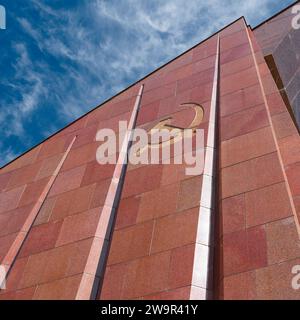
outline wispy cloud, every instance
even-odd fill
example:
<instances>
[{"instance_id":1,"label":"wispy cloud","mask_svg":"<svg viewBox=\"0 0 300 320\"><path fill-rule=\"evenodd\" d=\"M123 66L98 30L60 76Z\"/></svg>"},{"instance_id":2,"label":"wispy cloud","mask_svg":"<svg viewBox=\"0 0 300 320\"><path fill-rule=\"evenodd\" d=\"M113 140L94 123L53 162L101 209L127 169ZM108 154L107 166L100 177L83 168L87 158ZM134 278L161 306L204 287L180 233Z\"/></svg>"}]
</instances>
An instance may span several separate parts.
<instances>
[{"instance_id":1,"label":"wispy cloud","mask_svg":"<svg viewBox=\"0 0 300 320\"><path fill-rule=\"evenodd\" d=\"M16 158L18 155L14 150L12 146L5 147L1 141L0 144L1 156L1 160L2 164L4 164L8 162L12 159Z\"/></svg>"},{"instance_id":2,"label":"wispy cloud","mask_svg":"<svg viewBox=\"0 0 300 320\"><path fill-rule=\"evenodd\" d=\"M240 16L244 14L250 23L255 24L271 15L275 0L229 0L225 2L220 0L201 1L195 0L156 0L150 1L128 0L88 0L64 4L56 2L32 0L19 17L16 13L17 28L24 34L23 38L11 39L11 49L14 54L15 59L11 61L11 71L14 75L3 82L10 95L1 100L0 119L1 123L0 132L3 138L17 137L21 151L58 129L154 69L200 41ZM2 160L2 164L9 160L9 156L15 156L16 149L7 143L0 145L0 150L6 149L6 155ZM282 2L282 7L292 2L287 0ZM25 130L30 125L31 130ZM33 118L40 120L34 122Z\"/></svg>"},{"instance_id":3,"label":"wispy cloud","mask_svg":"<svg viewBox=\"0 0 300 320\"><path fill-rule=\"evenodd\" d=\"M42 79L43 75L36 71L27 51L26 43L18 43L13 45L17 57L15 63L13 64L14 74L14 83L3 82L14 89L15 97L12 97L11 101L8 101L4 107L0 109L1 127L1 133L2 137L8 137L12 135L18 136L21 140L24 136L23 121L33 112L38 105L39 100L44 91L44 85Z\"/></svg>"}]
</instances>

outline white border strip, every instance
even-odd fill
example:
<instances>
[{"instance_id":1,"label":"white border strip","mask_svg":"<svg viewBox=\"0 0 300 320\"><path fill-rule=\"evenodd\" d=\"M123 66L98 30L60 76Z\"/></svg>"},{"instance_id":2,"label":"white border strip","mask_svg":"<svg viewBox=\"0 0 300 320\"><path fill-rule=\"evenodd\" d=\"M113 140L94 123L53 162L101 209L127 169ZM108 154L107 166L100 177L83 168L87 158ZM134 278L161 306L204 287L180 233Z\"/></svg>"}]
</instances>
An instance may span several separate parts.
<instances>
[{"instance_id":1,"label":"white border strip","mask_svg":"<svg viewBox=\"0 0 300 320\"><path fill-rule=\"evenodd\" d=\"M212 298L212 276L213 248L214 206L214 192L216 172L216 128L218 84L219 78L219 52L220 40L218 35L217 44L217 48L215 64L213 84L211 100L210 113L206 150L201 196L197 232L195 248L192 281L191 286L190 299L205 300Z\"/></svg>"},{"instance_id":2,"label":"white border strip","mask_svg":"<svg viewBox=\"0 0 300 320\"><path fill-rule=\"evenodd\" d=\"M135 103L127 130L122 145L109 188L105 200L100 218L98 222L96 231L86 264L76 296L76 300L84 300L88 299L95 300L97 296L97 293L100 281L104 277L105 269L105 262L108 254L108 250L116 213L116 209L120 200L120 195L121 187L124 181L128 154L135 125L141 101L144 85L141 85Z\"/></svg>"}]
</instances>

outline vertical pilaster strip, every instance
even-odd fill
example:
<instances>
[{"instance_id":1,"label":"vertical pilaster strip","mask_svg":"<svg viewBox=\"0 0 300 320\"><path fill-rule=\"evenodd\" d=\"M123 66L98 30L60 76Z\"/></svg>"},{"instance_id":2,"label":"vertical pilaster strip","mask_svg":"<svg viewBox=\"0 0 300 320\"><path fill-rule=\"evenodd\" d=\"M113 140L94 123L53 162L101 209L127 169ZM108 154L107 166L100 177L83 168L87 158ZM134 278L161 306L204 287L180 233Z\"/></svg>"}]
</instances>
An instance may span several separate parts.
<instances>
[{"instance_id":1,"label":"vertical pilaster strip","mask_svg":"<svg viewBox=\"0 0 300 320\"><path fill-rule=\"evenodd\" d=\"M39 198L31 210L25 221L23 225L17 234L15 239L1 263L5 267L7 276L8 275L16 259L21 248L24 243L37 216L55 180L63 164L69 153L76 138L76 135L70 143L62 158L50 178Z\"/></svg>"},{"instance_id":2,"label":"vertical pilaster strip","mask_svg":"<svg viewBox=\"0 0 300 320\"><path fill-rule=\"evenodd\" d=\"M190 295L190 299L201 299L206 300L212 297L213 256L214 249L214 241L213 237L215 205L215 192L217 145L216 146L217 126L217 103L218 95L220 42L219 36L218 35L214 74L210 110L210 114L208 127L207 144L205 151L205 159L200 204L197 231L194 258L192 279Z\"/></svg>"},{"instance_id":3,"label":"vertical pilaster strip","mask_svg":"<svg viewBox=\"0 0 300 320\"><path fill-rule=\"evenodd\" d=\"M119 155L118 159L108 191L97 227L96 231L83 274L81 280L76 296L76 300L96 299L98 289L105 272L105 265L108 254L109 244L111 239L116 212L119 203L127 165L127 158L131 143L133 132L136 122L141 100L143 89L143 85L141 85L135 103L128 126Z\"/></svg>"}]
</instances>

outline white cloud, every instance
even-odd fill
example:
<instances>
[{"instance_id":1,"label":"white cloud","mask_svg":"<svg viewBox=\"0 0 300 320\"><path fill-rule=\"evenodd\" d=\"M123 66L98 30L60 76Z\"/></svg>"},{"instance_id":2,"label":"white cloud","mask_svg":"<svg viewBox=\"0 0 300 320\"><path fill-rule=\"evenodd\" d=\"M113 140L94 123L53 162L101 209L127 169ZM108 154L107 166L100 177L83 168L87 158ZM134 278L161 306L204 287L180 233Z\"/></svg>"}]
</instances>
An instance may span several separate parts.
<instances>
[{"instance_id":1,"label":"white cloud","mask_svg":"<svg viewBox=\"0 0 300 320\"><path fill-rule=\"evenodd\" d=\"M62 103L60 111L69 119L73 119L149 72L205 38L213 32L222 27L243 14L247 14L250 18L259 15L264 16L267 11L267 6L272 0L234 1L231 6L219 0L203 1L189 0L141 1L135 0L119 1L92 0L84 2L81 7L69 11L63 10L56 10L40 2L35 0L34 5L40 12L42 19L42 24L38 29L34 29L30 22L24 18L19 19L20 24L35 41L42 51L61 59L61 65L65 72L64 79L58 79L54 73L50 74L55 80L54 86L51 90L57 91L59 101ZM73 90L65 92L62 85L67 82L72 84ZM260 9L257 14L258 4Z\"/></svg>"},{"instance_id":2,"label":"white cloud","mask_svg":"<svg viewBox=\"0 0 300 320\"><path fill-rule=\"evenodd\" d=\"M1 166L7 163L18 156L18 154L14 151L12 146L8 147L8 148L3 146L3 145L0 141L0 148L1 152L0 165Z\"/></svg>"},{"instance_id":3,"label":"white cloud","mask_svg":"<svg viewBox=\"0 0 300 320\"><path fill-rule=\"evenodd\" d=\"M31 115L38 106L38 104L40 97L44 91L44 88L42 79L43 75L36 71L28 53L27 46L22 43L14 44L14 48L17 55L17 58L13 67L15 71L14 83L3 83L10 85L17 93L17 97L15 97L2 108L0 109L1 129L1 133L2 137L17 136L22 140L23 136L26 139L24 135L23 123L24 119Z\"/></svg>"},{"instance_id":4,"label":"white cloud","mask_svg":"<svg viewBox=\"0 0 300 320\"><path fill-rule=\"evenodd\" d=\"M50 104L61 123L68 123L154 69L181 53L240 16L245 15L249 22L254 24L270 16L269 7L274 0L230 0L225 2L220 0L201 1L195 0L155 0L151 1L129 0L96 0L82 1L80 6L68 10L51 7L40 1L34 0L30 2L40 18L34 22L29 15L20 17L16 20L42 53L33 59L27 43L17 43L14 47L19 59L15 62L15 81L5 84L19 93L0 114L0 119L4 119L2 130L6 136L17 135L30 142L30 137L23 129L23 122L36 112L43 108L45 101ZM49 123L49 127L43 129L43 135L51 133L59 126L55 123ZM49 57L57 62L56 68L49 64ZM10 148L6 154L12 153ZM22 85L18 84L22 79Z\"/></svg>"}]
</instances>

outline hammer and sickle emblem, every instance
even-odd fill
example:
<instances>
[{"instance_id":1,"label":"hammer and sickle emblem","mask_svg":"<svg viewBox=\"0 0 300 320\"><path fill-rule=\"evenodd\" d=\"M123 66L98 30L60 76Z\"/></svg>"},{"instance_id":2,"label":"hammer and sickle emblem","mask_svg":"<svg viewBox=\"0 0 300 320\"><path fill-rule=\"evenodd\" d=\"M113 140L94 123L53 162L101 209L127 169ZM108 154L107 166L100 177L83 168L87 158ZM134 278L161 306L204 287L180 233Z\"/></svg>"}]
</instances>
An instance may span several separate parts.
<instances>
[{"instance_id":1,"label":"hammer and sickle emblem","mask_svg":"<svg viewBox=\"0 0 300 320\"><path fill-rule=\"evenodd\" d=\"M195 133L198 126L202 121L204 116L204 111L202 106L198 104L194 103L183 103L179 106L193 108L195 112L195 114L194 118L190 124L187 128L180 127L172 124L172 116L169 117L162 120L153 127L148 131L148 134L151 134L151 130L162 130L162 129L170 131L174 130L173 133L175 132L175 135L171 137L168 141L159 141L161 142L155 144L153 143L149 143L137 151L138 156L139 155L145 150L149 147L150 148L156 148L160 146L164 146L166 144L171 143L171 144L175 142L176 138L181 138L182 136L183 131L187 129L192 129L194 134Z\"/></svg>"}]
</instances>

